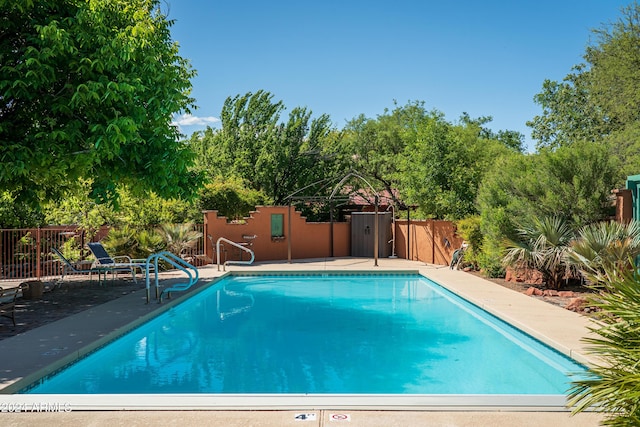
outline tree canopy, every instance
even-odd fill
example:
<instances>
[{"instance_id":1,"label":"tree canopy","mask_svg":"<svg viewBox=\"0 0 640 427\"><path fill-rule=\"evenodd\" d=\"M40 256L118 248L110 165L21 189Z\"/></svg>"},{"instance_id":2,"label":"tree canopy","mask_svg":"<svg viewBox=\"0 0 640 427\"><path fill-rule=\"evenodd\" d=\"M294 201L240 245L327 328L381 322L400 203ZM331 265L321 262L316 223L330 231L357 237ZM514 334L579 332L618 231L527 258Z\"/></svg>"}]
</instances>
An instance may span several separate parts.
<instances>
[{"instance_id":1,"label":"tree canopy","mask_svg":"<svg viewBox=\"0 0 640 427\"><path fill-rule=\"evenodd\" d=\"M348 123L344 130L343 157L350 160L351 167L379 183L396 199L396 204L401 207L407 204L417 204L424 215L438 218L457 219L477 213L475 201L480 181L497 156L520 151L522 146L522 136L515 132L505 131L494 133L484 127L492 119L488 117L473 119L464 114L458 123L450 123L439 110L426 110L423 102L410 102L386 111L375 119L359 116Z\"/></svg>"},{"instance_id":2,"label":"tree canopy","mask_svg":"<svg viewBox=\"0 0 640 427\"><path fill-rule=\"evenodd\" d=\"M178 54L178 46L171 39L169 30L171 23L160 10L160 0L0 0L0 19L3 23L0 41L0 188L9 191L18 201L35 204L58 197L82 178L91 180L91 197L101 202L117 200L116 184L123 183L139 193L151 190L164 197L189 195L198 184L198 177L188 171L194 155L179 140L179 131L171 123L174 113L188 111L194 102L189 96L193 71L188 62Z\"/></svg>"},{"instance_id":3,"label":"tree canopy","mask_svg":"<svg viewBox=\"0 0 640 427\"><path fill-rule=\"evenodd\" d=\"M222 108L221 121L222 128L216 131L209 129L202 134L195 134L189 141L189 145L199 156L197 167L209 173L210 178L223 177L235 177L241 179L249 189L264 193L275 205L285 203L286 197L299 189L322 179L334 169L334 156L329 150L336 145L331 141L339 136L332 127L328 114L312 118L312 112L303 107L292 108L286 121L281 121L280 117L286 106L280 101L274 102L272 93L261 91L227 98Z\"/></svg>"},{"instance_id":4,"label":"tree canopy","mask_svg":"<svg viewBox=\"0 0 640 427\"><path fill-rule=\"evenodd\" d=\"M640 165L640 95L640 10L640 5L636 1L623 9L619 19L592 31L595 36L583 55L585 63L578 65L560 82L545 80L542 91L534 99L543 109L542 113L527 123L532 129L532 135L539 149L570 145L576 142L583 141L609 145L612 149L611 153L619 159L624 174L636 174Z\"/></svg>"}]
</instances>

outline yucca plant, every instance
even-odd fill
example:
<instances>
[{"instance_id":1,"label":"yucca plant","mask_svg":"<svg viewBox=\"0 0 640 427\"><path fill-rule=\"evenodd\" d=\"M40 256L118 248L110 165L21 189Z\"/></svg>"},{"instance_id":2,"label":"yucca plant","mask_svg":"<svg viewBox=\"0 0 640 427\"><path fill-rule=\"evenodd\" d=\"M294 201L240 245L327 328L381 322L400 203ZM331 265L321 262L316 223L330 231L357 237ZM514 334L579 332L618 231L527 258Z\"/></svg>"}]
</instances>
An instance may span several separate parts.
<instances>
[{"instance_id":1,"label":"yucca plant","mask_svg":"<svg viewBox=\"0 0 640 427\"><path fill-rule=\"evenodd\" d=\"M136 257L139 258L146 258L150 255L162 251L166 248L166 244L164 240L162 235L155 230L142 230L136 234L138 253Z\"/></svg>"},{"instance_id":2,"label":"yucca plant","mask_svg":"<svg viewBox=\"0 0 640 427\"><path fill-rule=\"evenodd\" d=\"M184 224L164 224L160 227L159 231L163 238L166 244L166 249L172 253L179 256L184 252L194 248L202 236L201 232L194 230L194 223L186 223Z\"/></svg>"},{"instance_id":3,"label":"yucca plant","mask_svg":"<svg viewBox=\"0 0 640 427\"><path fill-rule=\"evenodd\" d=\"M517 239L505 239L506 254L503 258L503 265L515 268L528 268L536 270L542 274L544 282L553 289L559 289L563 279L572 271L572 267L567 261L567 253L575 233L566 221L558 217L547 217L543 218L534 218L531 225L519 228Z\"/></svg>"},{"instance_id":4,"label":"yucca plant","mask_svg":"<svg viewBox=\"0 0 640 427\"><path fill-rule=\"evenodd\" d=\"M637 220L626 224L611 221L592 224L584 227L579 231L578 236L572 244L568 254L570 262L576 266L593 284L599 284L605 277L605 270L610 272L632 270L635 266L635 261L640 253L640 224Z\"/></svg>"},{"instance_id":5,"label":"yucca plant","mask_svg":"<svg viewBox=\"0 0 640 427\"><path fill-rule=\"evenodd\" d=\"M125 255L133 257L137 250L136 230L128 226L116 228L111 229L106 237L101 241L106 249L111 255L116 256Z\"/></svg>"},{"instance_id":6,"label":"yucca plant","mask_svg":"<svg viewBox=\"0 0 640 427\"><path fill-rule=\"evenodd\" d=\"M601 284L605 287L600 294L592 298L591 304L600 307L602 315L599 319L599 327L591 329L595 336L583 339L590 345L589 352L603 362L591 367L585 376L574 381L568 397L568 404L573 407L573 412L577 413L589 409L609 413L603 425L616 426L640 426L640 286L632 269L607 266L603 268Z\"/></svg>"}]
</instances>

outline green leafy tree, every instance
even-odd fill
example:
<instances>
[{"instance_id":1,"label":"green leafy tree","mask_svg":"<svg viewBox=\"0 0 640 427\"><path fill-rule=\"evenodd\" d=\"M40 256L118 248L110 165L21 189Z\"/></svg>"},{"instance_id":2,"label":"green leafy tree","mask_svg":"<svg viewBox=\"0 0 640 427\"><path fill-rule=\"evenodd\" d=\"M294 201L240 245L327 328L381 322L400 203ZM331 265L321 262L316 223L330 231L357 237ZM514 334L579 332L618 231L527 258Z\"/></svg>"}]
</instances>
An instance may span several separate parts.
<instances>
[{"instance_id":1,"label":"green leafy tree","mask_svg":"<svg viewBox=\"0 0 640 427\"><path fill-rule=\"evenodd\" d=\"M350 159L350 168L383 187L394 199L395 205L418 204L423 214L432 217L457 219L477 213L474 202L481 178L496 158L508 152L522 150L522 136L516 132L504 131L493 133L483 126L492 119L486 118L473 119L464 114L459 124L453 124L445 120L444 115L436 110L426 111L423 102L415 101L386 111L375 119L369 119L362 115L350 121L344 129L343 146L343 158Z\"/></svg>"},{"instance_id":2,"label":"green leafy tree","mask_svg":"<svg viewBox=\"0 0 640 427\"><path fill-rule=\"evenodd\" d=\"M248 189L264 193L274 204L283 204L288 195L327 176L334 169L335 157L328 149L337 145L332 141L340 136L332 128L327 114L311 119L312 113L305 108L297 107L292 110L285 122L280 121L284 106L281 101L275 102L271 93L262 91L226 98L221 115L222 130L208 129L204 132L192 135L188 142L192 150L198 154L197 168L207 172L210 179L215 180L220 176L240 179Z\"/></svg>"},{"instance_id":3,"label":"green leafy tree","mask_svg":"<svg viewBox=\"0 0 640 427\"><path fill-rule=\"evenodd\" d=\"M585 142L575 143L570 147L561 147L555 150L546 149L537 154L524 155L516 154L499 159L484 178L478 196L478 204L483 220L483 233L498 240L505 236L512 236L516 224L529 222L535 216L559 216L572 222L573 226L578 227L608 218L611 214L610 191L620 179L618 163L610 154L606 146Z\"/></svg>"},{"instance_id":4,"label":"green leafy tree","mask_svg":"<svg viewBox=\"0 0 640 427\"><path fill-rule=\"evenodd\" d=\"M60 201L47 203L43 207L47 224L78 225L89 231L96 230L102 225L117 226L130 226L136 229L153 227L163 223L202 222L202 213L196 206L195 201L188 201L177 199L163 199L153 192L143 196L133 194L126 186L117 186L119 204L118 209L102 204L98 204L88 196L90 182L79 183L77 190L70 192Z\"/></svg>"},{"instance_id":5,"label":"green leafy tree","mask_svg":"<svg viewBox=\"0 0 640 427\"><path fill-rule=\"evenodd\" d=\"M169 30L171 23L160 10L160 0L0 0L0 18L3 28L0 40L0 187L10 192L18 202L37 204L44 200L57 199L80 179L91 178L91 197L98 201L117 201L116 183L127 183L133 191L144 193L149 189L165 197L189 195L198 184L198 176L188 171L194 155L179 140L178 129L170 124L174 113L189 110L193 102L189 95L193 71L186 60L179 55L177 43L172 43Z\"/></svg>"},{"instance_id":6,"label":"green leafy tree","mask_svg":"<svg viewBox=\"0 0 640 427\"><path fill-rule=\"evenodd\" d=\"M534 101L542 107L542 114L535 117L526 124L532 128L532 138L537 140L536 149L555 148L569 145L576 141L602 142L605 136L609 135L616 127L603 114L600 107L594 104L590 97L589 85L588 80L590 76L584 65L575 66L573 72L569 74L560 82L545 79L541 92L534 97Z\"/></svg>"},{"instance_id":7,"label":"green leafy tree","mask_svg":"<svg viewBox=\"0 0 640 427\"><path fill-rule=\"evenodd\" d=\"M442 113L431 113L418 125L416 135L412 137L407 145L404 160L403 187L411 201L418 204L423 212L429 216L454 220L477 214L476 200L480 184L486 172L492 168L496 160L515 151L496 139L487 139L483 126L490 118L472 120L464 115L460 124L452 124L444 120Z\"/></svg>"},{"instance_id":8,"label":"green leafy tree","mask_svg":"<svg viewBox=\"0 0 640 427\"><path fill-rule=\"evenodd\" d=\"M335 135L332 131L331 122L327 114L311 120L311 112L304 108L297 107L292 110L286 123L280 124L277 128L276 137L266 139L265 144L258 158L254 172L260 184L256 190L260 190L267 194L277 205L286 203L288 196L300 189L323 179L331 173L333 156L329 153L325 153L324 147L330 137Z\"/></svg>"},{"instance_id":9,"label":"green leafy tree","mask_svg":"<svg viewBox=\"0 0 640 427\"><path fill-rule=\"evenodd\" d=\"M27 228L39 226L45 222L44 215L40 209L21 203L17 203L14 195L7 191L0 191L0 228Z\"/></svg>"},{"instance_id":10,"label":"green leafy tree","mask_svg":"<svg viewBox=\"0 0 640 427\"><path fill-rule=\"evenodd\" d=\"M413 102L403 106L396 105L392 111L386 110L374 120L361 115L348 122L344 129L343 143L341 148L347 161L345 165L345 170L354 170L375 183L379 183L394 200L395 205L406 206L405 200L398 199L397 189L401 187L402 174L404 170L404 157L406 153L408 143L417 132L417 128L427 114L423 102Z\"/></svg>"},{"instance_id":11,"label":"green leafy tree","mask_svg":"<svg viewBox=\"0 0 640 427\"><path fill-rule=\"evenodd\" d=\"M640 42L640 6L636 1L622 9L620 18L593 31L593 42L589 44L583 57L586 62L578 65L560 82L545 80L542 92L534 98L543 109L543 113L528 123L539 149L566 146L582 140L609 146L612 154L618 158L624 174L635 174L640 166L640 138Z\"/></svg>"}]
</instances>

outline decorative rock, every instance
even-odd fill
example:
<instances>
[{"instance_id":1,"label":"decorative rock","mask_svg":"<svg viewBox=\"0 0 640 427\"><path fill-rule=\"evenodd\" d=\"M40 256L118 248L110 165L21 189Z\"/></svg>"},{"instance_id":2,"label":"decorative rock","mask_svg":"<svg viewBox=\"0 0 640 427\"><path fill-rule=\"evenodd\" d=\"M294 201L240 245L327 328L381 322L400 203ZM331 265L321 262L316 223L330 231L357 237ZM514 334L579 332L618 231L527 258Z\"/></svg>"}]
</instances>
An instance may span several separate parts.
<instances>
[{"instance_id":1,"label":"decorative rock","mask_svg":"<svg viewBox=\"0 0 640 427\"><path fill-rule=\"evenodd\" d=\"M571 291L559 291L558 294L558 296L566 298L571 298L575 297L575 293Z\"/></svg>"},{"instance_id":2,"label":"decorative rock","mask_svg":"<svg viewBox=\"0 0 640 427\"><path fill-rule=\"evenodd\" d=\"M543 291L535 287L529 287L524 293L529 296L535 295L536 296L541 296L543 295Z\"/></svg>"},{"instance_id":3,"label":"decorative rock","mask_svg":"<svg viewBox=\"0 0 640 427\"><path fill-rule=\"evenodd\" d=\"M583 311L587 303L587 300L583 298L579 297L570 300L568 304L564 307L568 310L578 312Z\"/></svg>"},{"instance_id":4,"label":"decorative rock","mask_svg":"<svg viewBox=\"0 0 640 427\"><path fill-rule=\"evenodd\" d=\"M550 289L546 289L548 290L544 290L543 293L544 296L558 296L558 291Z\"/></svg>"}]
</instances>

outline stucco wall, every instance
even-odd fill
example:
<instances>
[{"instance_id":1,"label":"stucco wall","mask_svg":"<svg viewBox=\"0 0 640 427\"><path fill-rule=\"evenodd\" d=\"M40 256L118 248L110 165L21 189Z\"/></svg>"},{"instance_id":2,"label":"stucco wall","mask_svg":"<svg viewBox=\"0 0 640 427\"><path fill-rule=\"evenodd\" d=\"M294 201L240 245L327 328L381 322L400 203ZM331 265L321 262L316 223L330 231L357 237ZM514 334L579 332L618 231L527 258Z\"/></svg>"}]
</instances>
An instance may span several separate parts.
<instances>
[{"instance_id":1,"label":"stucco wall","mask_svg":"<svg viewBox=\"0 0 640 427\"><path fill-rule=\"evenodd\" d=\"M289 208L285 206L258 206L243 223L227 223L226 217L218 217L217 211L205 211L204 216L204 228L205 236L211 236L206 245L206 256L215 263L215 243L219 237L223 237L234 242L251 242L251 249L255 252L256 261L281 260L288 260L288 240L291 240L291 259L323 258L331 256L331 223L309 223L300 213L291 208L291 231L289 231ZM452 257L453 251L461 246L463 240L455 234L455 226L452 222L435 220L419 221L411 220L407 229L407 220L395 220L395 254L400 258L406 258L432 264L448 265ZM351 223L333 223L333 257L351 256ZM284 218L284 237L280 239L271 239L271 214L282 214ZM227 246L227 253L221 256L221 261L239 259L240 254L238 250ZM256 235L256 239L248 240L242 236ZM407 235L409 242L409 257L407 257ZM244 254L244 260L248 259L248 255Z\"/></svg>"},{"instance_id":2,"label":"stucco wall","mask_svg":"<svg viewBox=\"0 0 640 427\"><path fill-rule=\"evenodd\" d=\"M258 206L243 223L228 223L225 217L217 217L217 211L205 211L204 216L205 234L211 236L206 252L207 257L215 261L215 243L219 237L223 237L234 242L251 242L251 249L255 252L256 261L279 260L288 260L288 240L291 240L292 259L314 258L327 257L331 256L331 223L311 223L306 221L299 211L291 210L291 221L289 225L289 208L285 206ZM350 252L350 223L333 223L333 256L339 257L348 256ZM271 238L271 214L282 214L284 218L284 238ZM239 259L239 251L227 246L227 259ZM248 240L242 236L256 235L256 239Z\"/></svg>"},{"instance_id":3,"label":"stucco wall","mask_svg":"<svg viewBox=\"0 0 640 427\"><path fill-rule=\"evenodd\" d=\"M462 243L462 239L455 232L456 229L455 224L449 221L437 220L417 220L419 221L396 220L396 254L401 258L425 262L425 263L441 265L449 265L454 251L460 247Z\"/></svg>"}]
</instances>

